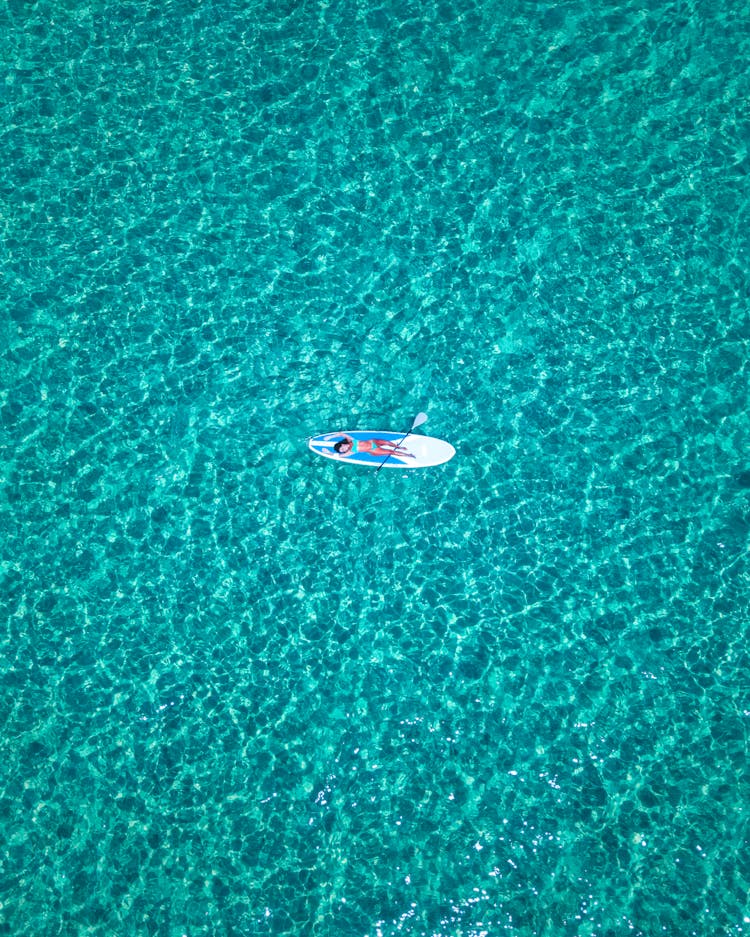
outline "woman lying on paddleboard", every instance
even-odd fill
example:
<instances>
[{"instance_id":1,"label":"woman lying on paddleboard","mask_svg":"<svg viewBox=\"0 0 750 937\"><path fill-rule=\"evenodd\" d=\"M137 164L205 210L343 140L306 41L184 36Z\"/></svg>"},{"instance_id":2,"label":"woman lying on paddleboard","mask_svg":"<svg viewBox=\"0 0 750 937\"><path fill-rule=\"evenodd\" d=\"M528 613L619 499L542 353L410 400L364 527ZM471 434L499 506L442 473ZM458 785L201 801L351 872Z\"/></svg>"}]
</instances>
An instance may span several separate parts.
<instances>
[{"instance_id":1,"label":"woman lying on paddleboard","mask_svg":"<svg viewBox=\"0 0 750 937\"><path fill-rule=\"evenodd\" d=\"M335 443L333 448L340 456L345 457L357 453L366 453L377 456L386 456L393 455L403 458L416 458L413 454L408 452L405 448L392 441L373 438L374 439L354 440L351 436L345 435L343 439Z\"/></svg>"}]
</instances>

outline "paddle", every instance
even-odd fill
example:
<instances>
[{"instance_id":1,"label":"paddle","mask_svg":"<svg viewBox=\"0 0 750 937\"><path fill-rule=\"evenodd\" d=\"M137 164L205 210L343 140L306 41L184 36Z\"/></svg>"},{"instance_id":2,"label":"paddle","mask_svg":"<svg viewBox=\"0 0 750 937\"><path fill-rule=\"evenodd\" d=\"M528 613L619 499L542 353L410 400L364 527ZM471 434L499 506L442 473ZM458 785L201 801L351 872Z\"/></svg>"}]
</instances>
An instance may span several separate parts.
<instances>
[{"instance_id":1,"label":"paddle","mask_svg":"<svg viewBox=\"0 0 750 937\"><path fill-rule=\"evenodd\" d=\"M428 418L426 413L420 411L415 418L409 431L398 442L397 447L401 445L408 436L411 435L416 428L426 422ZM390 452L378 467L375 474L379 472L391 456Z\"/></svg>"}]
</instances>

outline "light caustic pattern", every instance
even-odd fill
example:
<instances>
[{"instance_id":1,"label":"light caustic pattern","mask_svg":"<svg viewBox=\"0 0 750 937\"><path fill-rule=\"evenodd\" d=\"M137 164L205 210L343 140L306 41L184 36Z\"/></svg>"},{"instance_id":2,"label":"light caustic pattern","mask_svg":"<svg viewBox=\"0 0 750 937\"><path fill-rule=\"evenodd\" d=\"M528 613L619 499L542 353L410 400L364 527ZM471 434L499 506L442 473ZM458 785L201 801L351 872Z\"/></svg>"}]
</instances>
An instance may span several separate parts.
<instances>
[{"instance_id":1,"label":"light caustic pattern","mask_svg":"<svg viewBox=\"0 0 750 937\"><path fill-rule=\"evenodd\" d=\"M700 12L674 5L426 3L56 4L43 0L0 12L7 56L0 103L3 289L0 298L0 603L6 612L0 657L0 929L14 934L295 935L319 937L748 935L748 497L748 155L741 109L749 96L750 27L722 2ZM424 409L430 433L457 446L452 462L419 473L379 473L314 457L305 439L338 426L404 427Z\"/></svg>"}]
</instances>

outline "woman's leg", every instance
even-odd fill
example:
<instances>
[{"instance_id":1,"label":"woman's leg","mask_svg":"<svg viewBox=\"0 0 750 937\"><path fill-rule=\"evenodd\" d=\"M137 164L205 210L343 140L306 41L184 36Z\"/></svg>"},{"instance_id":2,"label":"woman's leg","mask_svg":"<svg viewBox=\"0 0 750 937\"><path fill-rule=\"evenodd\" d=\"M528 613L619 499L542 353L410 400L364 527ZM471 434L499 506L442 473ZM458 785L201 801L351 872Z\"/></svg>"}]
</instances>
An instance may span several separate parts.
<instances>
[{"instance_id":1,"label":"woman's leg","mask_svg":"<svg viewBox=\"0 0 750 937\"><path fill-rule=\"evenodd\" d=\"M371 454L383 456L392 455L402 457L415 458L415 456L403 448L389 441L379 440L372 440L378 446L370 450Z\"/></svg>"}]
</instances>

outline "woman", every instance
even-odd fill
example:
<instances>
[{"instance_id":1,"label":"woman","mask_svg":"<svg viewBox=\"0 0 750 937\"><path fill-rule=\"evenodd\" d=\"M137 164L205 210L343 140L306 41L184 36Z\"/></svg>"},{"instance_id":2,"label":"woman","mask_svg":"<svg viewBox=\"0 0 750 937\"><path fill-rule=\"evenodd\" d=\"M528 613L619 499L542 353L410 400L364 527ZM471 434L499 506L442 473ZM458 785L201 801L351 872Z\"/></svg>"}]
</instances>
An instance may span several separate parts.
<instances>
[{"instance_id":1,"label":"woman","mask_svg":"<svg viewBox=\"0 0 750 937\"><path fill-rule=\"evenodd\" d=\"M337 454L344 457L357 453L365 453L377 456L386 457L390 455L401 457L415 458L415 456L397 443L392 441L377 439L354 440L351 436L344 434L344 438L335 443L333 447Z\"/></svg>"}]
</instances>

